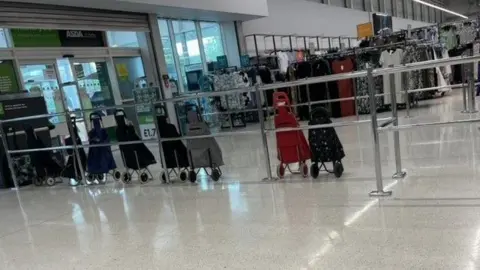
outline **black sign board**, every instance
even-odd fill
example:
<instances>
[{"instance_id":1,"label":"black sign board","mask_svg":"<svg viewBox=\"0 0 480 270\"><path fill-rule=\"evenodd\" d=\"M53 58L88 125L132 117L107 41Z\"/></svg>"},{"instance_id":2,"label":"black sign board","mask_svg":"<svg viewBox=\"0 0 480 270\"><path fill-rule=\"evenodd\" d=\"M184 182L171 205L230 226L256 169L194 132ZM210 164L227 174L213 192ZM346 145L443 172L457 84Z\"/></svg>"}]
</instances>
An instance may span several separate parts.
<instances>
[{"instance_id":1,"label":"black sign board","mask_svg":"<svg viewBox=\"0 0 480 270\"><path fill-rule=\"evenodd\" d=\"M92 31L70 30L60 30L59 35L62 48L63 47L105 47L106 43L105 44L104 33L101 31Z\"/></svg>"},{"instance_id":2,"label":"black sign board","mask_svg":"<svg viewBox=\"0 0 480 270\"><path fill-rule=\"evenodd\" d=\"M0 100L0 119L10 119L29 116L37 115L42 114L46 114L47 110L44 98L42 96L30 97L25 93L26 97L18 97L15 99L8 99ZM33 127L34 128L38 128L47 127L49 124L48 118L42 118L40 119L28 120L9 123L4 125L15 128L15 130L23 130L25 124Z\"/></svg>"}]
</instances>

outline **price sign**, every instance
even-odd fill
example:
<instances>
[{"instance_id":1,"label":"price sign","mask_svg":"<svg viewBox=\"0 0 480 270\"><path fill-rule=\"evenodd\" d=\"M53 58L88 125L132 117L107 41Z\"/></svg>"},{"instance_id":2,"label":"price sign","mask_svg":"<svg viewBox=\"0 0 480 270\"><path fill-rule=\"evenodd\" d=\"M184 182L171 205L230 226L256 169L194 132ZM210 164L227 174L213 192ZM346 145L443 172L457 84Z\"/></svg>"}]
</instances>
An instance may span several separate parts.
<instances>
[{"instance_id":1,"label":"price sign","mask_svg":"<svg viewBox=\"0 0 480 270\"><path fill-rule=\"evenodd\" d=\"M155 124L140 124L140 128L141 134L143 140L148 139L152 139L156 138L157 134L157 130L156 129Z\"/></svg>"}]
</instances>

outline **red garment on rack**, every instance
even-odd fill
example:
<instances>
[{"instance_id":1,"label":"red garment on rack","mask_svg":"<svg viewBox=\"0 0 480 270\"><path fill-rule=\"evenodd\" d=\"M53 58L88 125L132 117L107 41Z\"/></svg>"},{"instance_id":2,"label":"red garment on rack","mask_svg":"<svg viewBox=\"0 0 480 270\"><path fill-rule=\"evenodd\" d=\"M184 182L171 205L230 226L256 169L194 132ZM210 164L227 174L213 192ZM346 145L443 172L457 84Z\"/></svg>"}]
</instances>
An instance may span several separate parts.
<instances>
[{"instance_id":1,"label":"red garment on rack","mask_svg":"<svg viewBox=\"0 0 480 270\"><path fill-rule=\"evenodd\" d=\"M342 59L337 59L332 62L332 66L333 74L348 73L354 71L354 65L353 61L349 58ZM346 98L354 96L353 85L353 79L345 79L337 81L339 92L339 98ZM355 115L355 103L352 99L348 101L341 101L340 104L341 109L341 113L342 117Z\"/></svg>"}]
</instances>

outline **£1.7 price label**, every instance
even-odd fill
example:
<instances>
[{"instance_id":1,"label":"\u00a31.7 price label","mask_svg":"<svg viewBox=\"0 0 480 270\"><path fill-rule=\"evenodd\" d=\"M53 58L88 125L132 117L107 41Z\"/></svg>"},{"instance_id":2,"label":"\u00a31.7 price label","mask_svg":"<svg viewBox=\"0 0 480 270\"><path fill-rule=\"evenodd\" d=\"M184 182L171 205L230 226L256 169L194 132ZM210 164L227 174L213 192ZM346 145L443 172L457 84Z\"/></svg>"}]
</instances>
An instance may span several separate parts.
<instances>
[{"instance_id":1,"label":"\u00a31.7 price label","mask_svg":"<svg viewBox=\"0 0 480 270\"><path fill-rule=\"evenodd\" d=\"M140 128L142 139L149 139L156 138L157 134L157 132L156 128L154 124L142 124L144 125L140 125Z\"/></svg>"}]
</instances>

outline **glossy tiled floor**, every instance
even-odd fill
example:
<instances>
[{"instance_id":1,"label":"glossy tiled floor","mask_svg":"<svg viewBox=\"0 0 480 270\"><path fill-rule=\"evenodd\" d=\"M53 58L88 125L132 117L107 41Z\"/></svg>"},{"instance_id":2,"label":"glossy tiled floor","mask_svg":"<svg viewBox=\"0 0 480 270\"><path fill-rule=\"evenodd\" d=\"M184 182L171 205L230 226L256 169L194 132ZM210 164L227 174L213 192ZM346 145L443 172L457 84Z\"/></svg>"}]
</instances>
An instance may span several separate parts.
<instances>
[{"instance_id":1,"label":"glossy tiled floor","mask_svg":"<svg viewBox=\"0 0 480 270\"><path fill-rule=\"evenodd\" d=\"M158 180L145 185L133 184L129 186L111 182L105 187L69 187L61 184L53 188L25 188L18 191L2 191L0 196L0 269L201 269L480 269L480 178L476 159L480 153L480 135L476 125L467 125L406 131L401 134L403 165L410 172L405 180L393 181L394 163L391 134L381 134L382 160L385 186L394 191L392 198L372 199L367 194L375 188L370 125L337 129L347 153L344 176L341 180L325 175L316 180L291 177L275 182L260 182L265 175L264 157L259 136L248 136L218 139L225 155L224 180L215 184L205 179L195 185L178 183L164 186ZM462 108L458 93L451 96L426 102L412 113L420 118L401 119L401 123L461 119L474 116L458 113ZM276 161L275 152L271 151L273 169ZM153 168L154 174L158 175L158 169Z\"/></svg>"}]
</instances>

